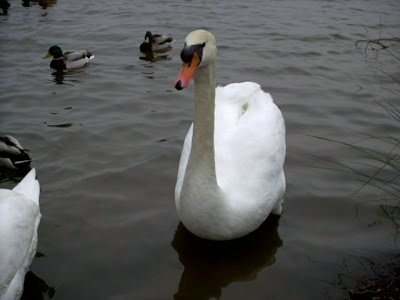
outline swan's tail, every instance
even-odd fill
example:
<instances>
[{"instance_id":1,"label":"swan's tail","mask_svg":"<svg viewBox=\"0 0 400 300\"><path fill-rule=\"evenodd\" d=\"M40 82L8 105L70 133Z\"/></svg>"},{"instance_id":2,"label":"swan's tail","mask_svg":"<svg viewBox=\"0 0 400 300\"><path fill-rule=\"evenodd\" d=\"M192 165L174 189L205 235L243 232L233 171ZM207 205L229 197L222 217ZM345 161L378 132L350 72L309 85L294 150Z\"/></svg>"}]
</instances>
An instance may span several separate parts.
<instances>
[{"instance_id":1,"label":"swan's tail","mask_svg":"<svg viewBox=\"0 0 400 300\"><path fill-rule=\"evenodd\" d=\"M14 187L13 191L17 192L21 194L32 200L38 205L39 205L39 201L40 187L38 180L36 180L36 172L34 167L21 181L18 185Z\"/></svg>"}]
</instances>

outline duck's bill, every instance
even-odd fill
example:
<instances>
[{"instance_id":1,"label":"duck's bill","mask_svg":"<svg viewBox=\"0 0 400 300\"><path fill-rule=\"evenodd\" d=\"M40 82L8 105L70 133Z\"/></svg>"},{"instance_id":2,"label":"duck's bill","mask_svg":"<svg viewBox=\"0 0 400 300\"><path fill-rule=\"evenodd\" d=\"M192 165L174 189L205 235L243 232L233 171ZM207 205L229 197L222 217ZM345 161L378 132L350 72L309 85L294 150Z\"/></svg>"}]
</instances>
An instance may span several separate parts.
<instances>
[{"instance_id":1,"label":"duck's bill","mask_svg":"<svg viewBox=\"0 0 400 300\"><path fill-rule=\"evenodd\" d=\"M180 90L186 87L189 83L194 73L200 62L200 58L196 52L194 52L191 62L183 63L181 69L174 82L174 85L177 90Z\"/></svg>"},{"instance_id":2,"label":"duck's bill","mask_svg":"<svg viewBox=\"0 0 400 300\"><path fill-rule=\"evenodd\" d=\"M49 52L42 58L45 59L51 57L52 56Z\"/></svg>"}]
</instances>

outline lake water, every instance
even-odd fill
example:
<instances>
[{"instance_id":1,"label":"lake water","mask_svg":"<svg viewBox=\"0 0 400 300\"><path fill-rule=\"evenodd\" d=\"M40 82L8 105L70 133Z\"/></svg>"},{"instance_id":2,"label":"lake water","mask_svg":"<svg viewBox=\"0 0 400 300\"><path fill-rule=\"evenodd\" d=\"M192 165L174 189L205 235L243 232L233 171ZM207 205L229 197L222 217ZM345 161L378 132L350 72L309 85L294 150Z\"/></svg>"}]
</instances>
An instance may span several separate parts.
<instances>
[{"instance_id":1,"label":"lake water","mask_svg":"<svg viewBox=\"0 0 400 300\"><path fill-rule=\"evenodd\" d=\"M96 1L60 0L47 7L33 2L27 8L18 0L10 0L11 5L8 15L0 15L0 134L12 134L31 152L41 185L41 221L39 231L38 255L31 266L32 272L56 290L53 299L256 299L343 299L347 293L338 283L340 276L355 267L356 256L375 256L395 250L395 233L391 221L385 218L376 200L382 196L380 190L365 188L353 195L361 185L351 174L327 169L327 162L312 156L322 156L329 160L365 163L364 159L342 145L311 137L318 136L354 143L364 137L355 131L374 133L397 134L398 127L376 101L397 99L391 91L396 85L382 71L399 77L398 61L384 51L364 50L365 43L356 49L355 42L365 35L371 38L400 36L400 1L340 1L237 1ZM233 82L255 81L271 94L284 115L287 128L286 191L284 213L280 219L269 219L258 231L242 240L224 243L212 243L194 238L179 223L174 204L174 188L182 143L191 121L193 104L193 85L178 93L172 86L181 64L180 55L184 39L189 32L199 28L207 29L216 36L218 47L217 83L223 85ZM49 66L50 60L41 59L53 43L65 50L89 49L96 57L87 67L55 76ZM147 29L157 33L171 33L177 41L171 51L156 55L150 60L138 51ZM15 182L3 182L2 187L13 187Z\"/></svg>"}]
</instances>

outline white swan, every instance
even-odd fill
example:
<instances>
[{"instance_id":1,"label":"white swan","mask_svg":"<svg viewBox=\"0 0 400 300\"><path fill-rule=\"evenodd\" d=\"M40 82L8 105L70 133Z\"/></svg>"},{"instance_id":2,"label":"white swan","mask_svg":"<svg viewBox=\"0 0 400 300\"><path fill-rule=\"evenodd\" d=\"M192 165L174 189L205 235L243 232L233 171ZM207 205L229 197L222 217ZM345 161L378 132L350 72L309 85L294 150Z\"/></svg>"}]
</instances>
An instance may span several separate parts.
<instances>
[{"instance_id":1,"label":"white swan","mask_svg":"<svg viewBox=\"0 0 400 300\"><path fill-rule=\"evenodd\" d=\"M41 216L39 206L39 199L40 189L39 182L35 179L36 175L34 167L13 190L4 189L0 189L0 300L19 299L22 294L25 275L36 253L37 239L37 230Z\"/></svg>"},{"instance_id":2,"label":"white swan","mask_svg":"<svg viewBox=\"0 0 400 300\"><path fill-rule=\"evenodd\" d=\"M281 113L269 94L263 92L258 84L249 82L230 84L224 87L215 88L216 59L217 49L214 35L201 29L190 33L186 38L181 57L184 63L174 83L175 87L179 90L187 86L192 76L194 81L194 119L185 139L180 161L175 192L175 203L179 217L187 229L199 237L215 240L228 240L246 235L259 227L270 213L281 214L285 184L285 178L283 168L286 150L285 141L285 124Z\"/></svg>"}]
</instances>

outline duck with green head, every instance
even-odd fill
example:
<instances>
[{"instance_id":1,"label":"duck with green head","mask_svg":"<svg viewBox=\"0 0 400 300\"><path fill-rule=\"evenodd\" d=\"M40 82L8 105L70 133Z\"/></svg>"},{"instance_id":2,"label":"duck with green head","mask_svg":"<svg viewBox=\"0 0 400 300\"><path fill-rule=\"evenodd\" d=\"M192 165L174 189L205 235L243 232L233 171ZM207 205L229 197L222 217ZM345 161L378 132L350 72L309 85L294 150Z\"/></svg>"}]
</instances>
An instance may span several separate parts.
<instances>
[{"instance_id":1,"label":"duck with green head","mask_svg":"<svg viewBox=\"0 0 400 300\"><path fill-rule=\"evenodd\" d=\"M49 49L47 54L43 57L44 59L53 56L53 59L50 64L50 67L57 70L65 70L78 68L82 67L95 57L95 56L86 50L74 51L70 51L63 53L60 47L56 45L52 45Z\"/></svg>"}]
</instances>

